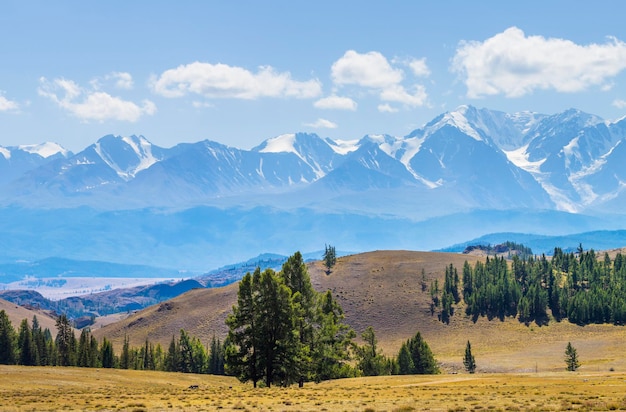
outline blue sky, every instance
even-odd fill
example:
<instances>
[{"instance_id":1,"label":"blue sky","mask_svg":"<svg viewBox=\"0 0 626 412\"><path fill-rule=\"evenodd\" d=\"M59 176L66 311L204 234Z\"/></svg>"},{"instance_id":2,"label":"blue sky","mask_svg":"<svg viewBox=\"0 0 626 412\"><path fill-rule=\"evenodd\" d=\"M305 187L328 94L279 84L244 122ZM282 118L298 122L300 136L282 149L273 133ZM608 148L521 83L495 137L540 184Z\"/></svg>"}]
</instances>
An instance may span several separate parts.
<instances>
[{"instance_id":1,"label":"blue sky","mask_svg":"<svg viewBox=\"0 0 626 412\"><path fill-rule=\"evenodd\" d=\"M431 1L263 1L4 1L0 2L0 141L2 147L53 141L77 152L106 134L141 134L162 147L208 139L246 150L280 134L302 131L340 139L357 139L370 132L405 136L440 113L464 104L511 112L527 110L550 114L574 107L610 120L626 115L626 26L623 21L626 5L619 1L574 2L570 1Z\"/></svg>"}]
</instances>

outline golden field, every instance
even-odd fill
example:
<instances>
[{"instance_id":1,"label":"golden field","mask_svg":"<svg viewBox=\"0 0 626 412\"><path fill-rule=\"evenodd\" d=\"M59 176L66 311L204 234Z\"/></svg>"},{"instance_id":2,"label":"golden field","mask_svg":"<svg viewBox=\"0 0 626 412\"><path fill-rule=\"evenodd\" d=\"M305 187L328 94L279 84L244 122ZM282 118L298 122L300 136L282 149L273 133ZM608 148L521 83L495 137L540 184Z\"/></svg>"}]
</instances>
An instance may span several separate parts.
<instances>
[{"instance_id":1,"label":"golden field","mask_svg":"<svg viewBox=\"0 0 626 412\"><path fill-rule=\"evenodd\" d=\"M304 388L252 388L251 384L243 385L233 378L201 375L141 371L48 367L0 366L0 410L5 411L187 411L359 411L363 412L384 411L545 411L574 410L585 411L626 410L626 372L566 372L511 374L468 374L358 378L306 384ZM197 385L198 389L189 389L193 385Z\"/></svg>"}]
</instances>

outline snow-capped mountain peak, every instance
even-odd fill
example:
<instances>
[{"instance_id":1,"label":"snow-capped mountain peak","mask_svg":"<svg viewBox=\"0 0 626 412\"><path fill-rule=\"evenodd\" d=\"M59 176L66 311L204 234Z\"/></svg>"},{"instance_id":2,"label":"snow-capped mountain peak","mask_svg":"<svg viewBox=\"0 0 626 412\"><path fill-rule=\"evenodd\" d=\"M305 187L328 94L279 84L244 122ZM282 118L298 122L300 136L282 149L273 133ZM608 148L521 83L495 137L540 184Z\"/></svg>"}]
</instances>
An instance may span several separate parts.
<instances>
[{"instance_id":1,"label":"snow-capped mountain peak","mask_svg":"<svg viewBox=\"0 0 626 412\"><path fill-rule=\"evenodd\" d=\"M32 154L36 154L44 158L48 158L57 154L61 154L63 157L67 157L70 152L57 143L51 142L45 142L41 144L23 145L17 147L21 150Z\"/></svg>"},{"instance_id":2,"label":"snow-capped mountain peak","mask_svg":"<svg viewBox=\"0 0 626 412\"><path fill-rule=\"evenodd\" d=\"M450 112L446 112L425 127L426 135L432 134L446 125L454 127L458 129L462 132L478 141L483 141L484 139L472 125L466 116L466 114L474 108L470 106L460 106L457 110Z\"/></svg>"},{"instance_id":3,"label":"snow-capped mountain peak","mask_svg":"<svg viewBox=\"0 0 626 412\"><path fill-rule=\"evenodd\" d=\"M163 158L160 156L156 156L153 149L156 147L142 136L135 136L125 137L109 135L100 139L93 145L93 149L100 158L124 180L130 180L139 172L148 168Z\"/></svg>"},{"instance_id":4,"label":"snow-capped mountain peak","mask_svg":"<svg viewBox=\"0 0 626 412\"><path fill-rule=\"evenodd\" d=\"M277 136L273 138L267 139L258 151L261 153L293 153L298 155L298 152L295 148L296 133L292 133L290 134L285 134Z\"/></svg>"}]
</instances>

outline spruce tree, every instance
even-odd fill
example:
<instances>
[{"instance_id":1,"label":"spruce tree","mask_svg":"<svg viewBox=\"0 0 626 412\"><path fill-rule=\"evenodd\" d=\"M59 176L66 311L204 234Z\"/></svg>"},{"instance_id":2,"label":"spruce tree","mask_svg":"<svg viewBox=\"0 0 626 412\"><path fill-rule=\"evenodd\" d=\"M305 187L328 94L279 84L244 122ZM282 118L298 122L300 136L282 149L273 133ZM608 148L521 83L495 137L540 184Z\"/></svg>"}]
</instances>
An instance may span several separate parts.
<instances>
[{"instance_id":1,"label":"spruce tree","mask_svg":"<svg viewBox=\"0 0 626 412\"><path fill-rule=\"evenodd\" d=\"M463 363L466 371L471 374L475 373L476 367L475 359L471 351L471 345L469 340L468 340L466 345L465 354L463 359Z\"/></svg>"},{"instance_id":2,"label":"spruce tree","mask_svg":"<svg viewBox=\"0 0 626 412\"><path fill-rule=\"evenodd\" d=\"M235 376L242 382L252 381L254 388L262 377L262 373L258 363L258 350L259 334L253 296L253 283L257 283L261 273L258 266L253 275L247 273L242 279L239 284L237 303L232 309L232 313L227 316L226 323L229 328L228 337L229 343L225 349L226 370L228 374ZM253 277L258 280L253 282Z\"/></svg>"},{"instance_id":3,"label":"spruce tree","mask_svg":"<svg viewBox=\"0 0 626 412\"><path fill-rule=\"evenodd\" d=\"M336 251L334 246L329 245L325 245L325 251L323 257L324 264L326 268L326 273L328 276L331 272L331 268L336 264Z\"/></svg>"},{"instance_id":4,"label":"spruce tree","mask_svg":"<svg viewBox=\"0 0 626 412\"><path fill-rule=\"evenodd\" d=\"M20 325L18 333L18 344L19 356L18 363L22 365L33 366L37 364L37 355L35 346L32 337L32 332L27 320L28 319L23 319Z\"/></svg>"},{"instance_id":5,"label":"spruce tree","mask_svg":"<svg viewBox=\"0 0 626 412\"><path fill-rule=\"evenodd\" d=\"M14 364L16 360L16 334L14 329L8 316L4 310L0 310L0 364Z\"/></svg>"},{"instance_id":6,"label":"spruce tree","mask_svg":"<svg viewBox=\"0 0 626 412\"><path fill-rule=\"evenodd\" d=\"M76 358L76 339L68 317L64 313L56 320L57 334L55 341L57 352L57 365L62 366L74 366Z\"/></svg>"},{"instance_id":7,"label":"spruce tree","mask_svg":"<svg viewBox=\"0 0 626 412\"><path fill-rule=\"evenodd\" d=\"M575 371L579 368L580 364L578 358L577 351L571 344L571 342L568 342L565 352L565 356L566 368L567 371Z\"/></svg>"},{"instance_id":8,"label":"spruce tree","mask_svg":"<svg viewBox=\"0 0 626 412\"><path fill-rule=\"evenodd\" d=\"M403 344L397 357L398 371L399 374L439 374L439 369L437 363L428 345L422 337L419 331L416 335L408 340Z\"/></svg>"},{"instance_id":9,"label":"spruce tree","mask_svg":"<svg viewBox=\"0 0 626 412\"><path fill-rule=\"evenodd\" d=\"M115 358L112 343L105 338L103 339L100 350L100 360L102 368L113 368L115 365Z\"/></svg>"}]
</instances>

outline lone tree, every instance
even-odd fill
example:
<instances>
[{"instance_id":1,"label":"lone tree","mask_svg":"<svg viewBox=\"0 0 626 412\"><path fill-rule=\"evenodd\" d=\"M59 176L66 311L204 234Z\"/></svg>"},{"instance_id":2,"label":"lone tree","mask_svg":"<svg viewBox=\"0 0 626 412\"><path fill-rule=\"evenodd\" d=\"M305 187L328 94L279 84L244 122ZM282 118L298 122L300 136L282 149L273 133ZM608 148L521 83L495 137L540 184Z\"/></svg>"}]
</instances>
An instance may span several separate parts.
<instances>
[{"instance_id":1,"label":"lone tree","mask_svg":"<svg viewBox=\"0 0 626 412\"><path fill-rule=\"evenodd\" d=\"M468 339L463 360L463 365L464 363L465 370L471 374L475 373L476 367L475 359L471 351L471 345L469 340Z\"/></svg>"},{"instance_id":2,"label":"lone tree","mask_svg":"<svg viewBox=\"0 0 626 412\"><path fill-rule=\"evenodd\" d=\"M565 352L565 360L567 367L566 366L567 371L575 371L579 368L580 364L578 358L577 351L571 344L571 342L568 342Z\"/></svg>"},{"instance_id":3,"label":"lone tree","mask_svg":"<svg viewBox=\"0 0 626 412\"><path fill-rule=\"evenodd\" d=\"M325 251L323 256L324 264L326 268L326 274L329 275L331 271L331 268L335 265L336 261L336 254L335 247L330 245L325 245Z\"/></svg>"}]
</instances>

